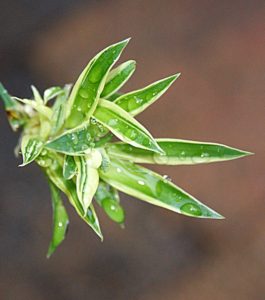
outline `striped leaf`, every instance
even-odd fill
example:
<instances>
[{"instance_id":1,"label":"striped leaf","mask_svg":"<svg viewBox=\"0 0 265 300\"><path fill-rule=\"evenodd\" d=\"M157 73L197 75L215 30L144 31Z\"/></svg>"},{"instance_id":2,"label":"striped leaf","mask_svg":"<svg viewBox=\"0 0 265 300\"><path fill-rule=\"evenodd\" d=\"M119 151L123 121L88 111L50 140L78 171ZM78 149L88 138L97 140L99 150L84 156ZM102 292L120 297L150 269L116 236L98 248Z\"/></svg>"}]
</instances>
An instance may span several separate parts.
<instances>
[{"instance_id":1,"label":"striped leaf","mask_svg":"<svg viewBox=\"0 0 265 300\"><path fill-rule=\"evenodd\" d=\"M109 168L104 172L100 171L100 178L117 189L125 193L147 202L173 211L182 214L189 216L201 218L205 218L220 219L224 217L206 206L189 194L161 176L145 168L126 161L120 161L112 159Z\"/></svg>"},{"instance_id":2,"label":"striped leaf","mask_svg":"<svg viewBox=\"0 0 265 300\"><path fill-rule=\"evenodd\" d=\"M107 99L113 94L117 91L127 82L134 72L136 68L136 63L134 60L130 60L126 62L125 62L116 68L111 71L108 76L103 90L101 94L101 98L103 98Z\"/></svg>"},{"instance_id":3,"label":"striped leaf","mask_svg":"<svg viewBox=\"0 0 265 300\"><path fill-rule=\"evenodd\" d=\"M180 75L180 72L178 74L168 77L153 83L142 89L127 93L122 95L115 100L115 103L129 113L134 116L140 113L153 103L167 91L167 90L172 84Z\"/></svg>"},{"instance_id":4,"label":"striped leaf","mask_svg":"<svg viewBox=\"0 0 265 300\"><path fill-rule=\"evenodd\" d=\"M104 84L109 71L114 64L118 59L129 40L128 39L115 44L110 46L105 49L98 54L92 59L84 70L79 77L77 81L74 86L69 98L68 104L68 108L69 114L66 124L66 128L73 128L80 125L81 123L89 121L89 119L92 115L96 107L101 93L104 87Z\"/></svg>"},{"instance_id":5,"label":"striped leaf","mask_svg":"<svg viewBox=\"0 0 265 300\"><path fill-rule=\"evenodd\" d=\"M77 168L75 162L74 157L69 155L65 155L64 159L63 170L63 177L68 180L74 177L77 173Z\"/></svg>"},{"instance_id":6,"label":"striped leaf","mask_svg":"<svg viewBox=\"0 0 265 300\"><path fill-rule=\"evenodd\" d=\"M110 219L118 223L124 223L125 215L124 209L122 207L119 202L120 202L118 191L114 188L110 186L103 182L100 182L96 192L95 197L97 202L103 209Z\"/></svg>"},{"instance_id":7,"label":"striped leaf","mask_svg":"<svg viewBox=\"0 0 265 300\"><path fill-rule=\"evenodd\" d=\"M99 223L96 213L92 204L88 209L86 215L76 193L76 185L72 180L68 180L64 179L62 167L58 164L59 158L54 160L51 167L45 168L45 171L50 180L68 197L69 201L75 209L78 214L94 231L102 240L103 238Z\"/></svg>"},{"instance_id":8,"label":"striped leaf","mask_svg":"<svg viewBox=\"0 0 265 300\"><path fill-rule=\"evenodd\" d=\"M21 150L23 159L23 163L19 166L24 166L30 163L36 159L39 155L43 147L43 142L38 139L37 137L33 137L29 135L25 135L22 137L21 144Z\"/></svg>"},{"instance_id":9,"label":"striped leaf","mask_svg":"<svg viewBox=\"0 0 265 300\"><path fill-rule=\"evenodd\" d=\"M100 167L102 160L101 155L99 151L93 149L90 155L82 156L76 156L75 161L77 168L76 188L78 197L82 205L85 214L91 203L97 189L99 181L98 168Z\"/></svg>"},{"instance_id":10,"label":"striped leaf","mask_svg":"<svg viewBox=\"0 0 265 300\"><path fill-rule=\"evenodd\" d=\"M138 163L156 164L175 165L188 165L223 161L235 159L251 154L251 153L220 144L199 142L175 139L156 139L157 143L164 152L164 154L159 154L146 150L137 148L121 142L108 144L106 146L106 151L110 156Z\"/></svg>"},{"instance_id":11,"label":"striped leaf","mask_svg":"<svg viewBox=\"0 0 265 300\"><path fill-rule=\"evenodd\" d=\"M94 114L95 118L106 127L116 136L123 141L137 147L150 150L151 151L159 153L163 153L163 152L158 145L151 135L144 127L125 111L115 104L109 101L101 99L101 100Z\"/></svg>"},{"instance_id":12,"label":"striped leaf","mask_svg":"<svg viewBox=\"0 0 265 300\"><path fill-rule=\"evenodd\" d=\"M47 258L48 258L53 254L56 249L62 242L65 238L69 222L68 215L62 201L60 194L60 190L49 180L49 184L51 192L52 205L53 213L53 232L51 241L48 249Z\"/></svg>"}]
</instances>

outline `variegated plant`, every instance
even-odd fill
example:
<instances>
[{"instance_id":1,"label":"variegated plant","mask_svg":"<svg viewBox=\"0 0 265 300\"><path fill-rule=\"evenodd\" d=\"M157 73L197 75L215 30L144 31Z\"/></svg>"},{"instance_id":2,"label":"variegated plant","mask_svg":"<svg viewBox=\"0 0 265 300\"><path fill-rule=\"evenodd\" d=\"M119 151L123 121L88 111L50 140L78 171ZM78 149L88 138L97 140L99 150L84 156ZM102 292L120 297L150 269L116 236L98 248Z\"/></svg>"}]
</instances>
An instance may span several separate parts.
<instances>
[{"instance_id":1,"label":"variegated plant","mask_svg":"<svg viewBox=\"0 0 265 300\"><path fill-rule=\"evenodd\" d=\"M128 42L125 40L108 47L95 56L87 65L73 86L53 87L46 90L43 96L32 85L33 99L22 99L10 96L1 84L0 91L11 126L14 131L21 127L21 137L17 148L22 154L24 166L34 161L40 166L46 175L51 189L53 212L53 233L48 252L49 257L65 237L68 221L68 216L61 199L61 191L65 194L79 215L95 232L102 240L102 235L98 219L94 207L93 199L113 221L123 224L125 215L119 199L118 190L147 202L191 217L219 219L224 218L164 177L134 163L177 165L186 165L229 160L245 156L251 153L219 144L198 142L175 139L155 139L134 117L143 111L160 97L180 75L179 73L163 79L138 90L123 94L118 92L135 71L135 61L130 60L112 69Z\"/></svg>"}]
</instances>

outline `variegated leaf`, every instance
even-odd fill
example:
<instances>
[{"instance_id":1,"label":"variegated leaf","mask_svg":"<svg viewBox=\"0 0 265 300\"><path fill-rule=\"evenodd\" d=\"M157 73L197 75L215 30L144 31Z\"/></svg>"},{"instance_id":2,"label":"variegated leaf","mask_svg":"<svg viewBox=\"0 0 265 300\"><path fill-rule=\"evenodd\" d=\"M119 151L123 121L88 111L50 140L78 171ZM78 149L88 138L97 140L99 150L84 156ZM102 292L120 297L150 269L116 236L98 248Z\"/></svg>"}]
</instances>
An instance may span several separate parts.
<instances>
[{"instance_id":1,"label":"variegated leaf","mask_svg":"<svg viewBox=\"0 0 265 300\"><path fill-rule=\"evenodd\" d=\"M172 84L180 75L180 72L178 74L168 77L153 83L142 89L127 93L122 95L115 100L115 103L129 113L134 116L140 113L162 96Z\"/></svg>"},{"instance_id":2,"label":"variegated leaf","mask_svg":"<svg viewBox=\"0 0 265 300\"><path fill-rule=\"evenodd\" d=\"M89 206L86 215L76 193L76 186L73 180L66 180L63 176L63 172L62 168L58 162L61 160L54 155L55 159L52 163L52 166L45 168L45 172L50 179L64 194L66 194L70 202L73 206L78 214L94 231L103 241L103 237L97 216L92 204Z\"/></svg>"},{"instance_id":3,"label":"variegated leaf","mask_svg":"<svg viewBox=\"0 0 265 300\"><path fill-rule=\"evenodd\" d=\"M123 159L138 163L173 165L188 165L223 161L235 159L251 154L251 153L220 144L199 142L175 139L156 139L158 144L164 152L164 154L158 154L144 149L140 149L124 143L119 142L115 143L106 144L106 150L109 155L116 158Z\"/></svg>"},{"instance_id":4,"label":"variegated leaf","mask_svg":"<svg viewBox=\"0 0 265 300\"><path fill-rule=\"evenodd\" d=\"M159 153L163 153L163 152L151 135L144 127L125 111L115 104L109 101L101 99L101 100L94 114L94 117L120 139L125 142L137 147L150 150Z\"/></svg>"},{"instance_id":5,"label":"variegated leaf","mask_svg":"<svg viewBox=\"0 0 265 300\"><path fill-rule=\"evenodd\" d=\"M43 142L36 137L33 137L29 135L25 135L22 137L21 144L21 150L23 159L23 163L19 166L24 166L30 163L36 159L40 153L43 147Z\"/></svg>"},{"instance_id":6,"label":"variegated leaf","mask_svg":"<svg viewBox=\"0 0 265 300\"><path fill-rule=\"evenodd\" d=\"M128 39L115 44L110 46L105 49L98 54L92 59L84 70L79 77L77 81L74 86L69 98L68 105L68 109L69 115L66 124L67 128L72 128L76 127L85 122L88 122L90 118L95 110L101 93L104 87L104 84L109 71L114 64L118 59L129 40Z\"/></svg>"},{"instance_id":7,"label":"variegated leaf","mask_svg":"<svg viewBox=\"0 0 265 300\"><path fill-rule=\"evenodd\" d=\"M77 168L76 166L74 157L69 155L65 155L64 159L63 170L63 177L68 180L74 177L77 173Z\"/></svg>"},{"instance_id":8,"label":"variegated leaf","mask_svg":"<svg viewBox=\"0 0 265 300\"><path fill-rule=\"evenodd\" d=\"M133 59L129 61L125 62L116 68L111 71L107 77L105 85L103 90L101 94L101 98L107 99L113 94L117 91L127 82L134 72L136 67L136 63Z\"/></svg>"},{"instance_id":9,"label":"variegated leaf","mask_svg":"<svg viewBox=\"0 0 265 300\"><path fill-rule=\"evenodd\" d=\"M55 151L70 155L75 155L82 154L89 150L94 144L89 128L85 127L84 128L80 128L69 130L65 132L59 136L51 140L46 143L45 147L49 149L55 150Z\"/></svg>"},{"instance_id":10,"label":"variegated leaf","mask_svg":"<svg viewBox=\"0 0 265 300\"><path fill-rule=\"evenodd\" d=\"M68 98L70 92L71 86L72 85L66 85L63 90L63 93L59 93L52 108L51 125L51 130L50 134L53 136L57 134L62 128L64 124L66 115L66 101Z\"/></svg>"},{"instance_id":11,"label":"variegated leaf","mask_svg":"<svg viewBox=\"0 0 265 300\"><path fill-rule=\"evenodd\" d=\"M49 180L49 184L51 192L52 205L53 211L53 232L47 255L48 259L54 252L64 239L66 234L69 222L68 215L62 201L60 194L60 190Z\"/></svg>"},{"instance_id":12,"label":"variegated leaf","mask_svg":"<svg viewBox=\"0 0 265 300\"><path fill-rule=\"evenodd\" d=\"M86 213L88 208L91 203L98 186L99 180L98 169L101 165L102 159L101 155L99 151L93 149L89 155L81 156L76 156L75 161L77 168L76 186L77 192L78 197L83 207L84 212Z\"/></svg>"},{"instance_id":13,"label":"variegated leaf","mask_svg":"<svg viewBox=\"0 0 265 300\"><path fill-rule=\"evenodd\" d=\"M109 167L106 172L100 171L100 178L120 191L140 199L149 203L155 205L171 210L178 213L193 217L202 218L222 219L223 217L219 214L200 202L195 198L163 177L147 169L126 161L120 161L112 159Z\"/></svg>"}]
</instances>

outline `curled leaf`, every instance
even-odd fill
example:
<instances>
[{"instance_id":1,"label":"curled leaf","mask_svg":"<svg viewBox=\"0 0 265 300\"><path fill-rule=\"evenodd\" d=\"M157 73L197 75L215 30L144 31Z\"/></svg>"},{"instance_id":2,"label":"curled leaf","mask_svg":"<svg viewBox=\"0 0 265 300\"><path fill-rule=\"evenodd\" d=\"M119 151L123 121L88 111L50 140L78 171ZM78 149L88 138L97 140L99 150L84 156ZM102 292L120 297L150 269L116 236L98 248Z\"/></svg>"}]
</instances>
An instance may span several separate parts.
<instances>
[{"instance_id":1,"label":"curled leaf","mask_svg":"<svg viewBox=\"0 0 265 300\"><path fill-rule=\"evenodd\" d=\"M75 162L77 167L77 171L76 186L78 198L82 205L85 214L91 203L98 186L99 180L98 169L101 164L102 159L99 151L93 150L90 155L80 156L75 156Z\"/></svg>"}]
</instances>

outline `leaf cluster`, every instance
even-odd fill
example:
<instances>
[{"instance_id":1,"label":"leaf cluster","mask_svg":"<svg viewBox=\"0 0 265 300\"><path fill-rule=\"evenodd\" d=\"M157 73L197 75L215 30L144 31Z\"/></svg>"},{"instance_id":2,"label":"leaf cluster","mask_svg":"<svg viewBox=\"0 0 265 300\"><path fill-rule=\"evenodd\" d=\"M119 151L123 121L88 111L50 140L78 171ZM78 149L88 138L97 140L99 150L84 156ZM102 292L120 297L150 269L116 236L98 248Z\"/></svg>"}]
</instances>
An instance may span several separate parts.
<instances>
[{"instance_id":1,"label":"leaf cluster","mask_svg":"<svg viewBox=\"0 0 265 300\"><path fill-rule=\"evenodd\" d=\"M96 55L87 65L73 86L51 87L42 94L32 85L33 99L22 99L10 96L1 84L0 93L4 102L10 124L14 131L21 127L21 136L18 147L23 157L22 167L34 161L42 168L46 175L50 186L53 211L53 233L47 256L50 256L64 239L69 221L61 196L61 192L65 194L78 214L96 233L102 240L103 236L94 206L95 202L101 207L110 219L122 225L125 219L125 213L119 198L119 191L135 197L154 205L162 207L184 215L193 217L219 219L223 217L174 184L167 178L137 164L189 165L237 159L250 153L220 144L199 142L175 139L155 139L147 129L134 118L160 98L180 75L179 73L155 82L147 86L128 93L121 93L120 90L134 72L136 67L135 61L129 60L113 68L128 42L125 40L108 47Z\"/></svg>"}]
</instances>

